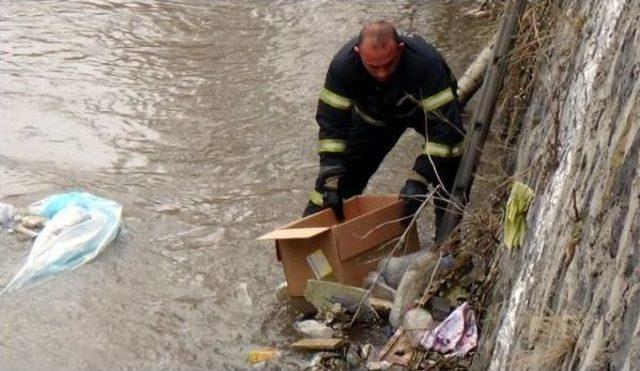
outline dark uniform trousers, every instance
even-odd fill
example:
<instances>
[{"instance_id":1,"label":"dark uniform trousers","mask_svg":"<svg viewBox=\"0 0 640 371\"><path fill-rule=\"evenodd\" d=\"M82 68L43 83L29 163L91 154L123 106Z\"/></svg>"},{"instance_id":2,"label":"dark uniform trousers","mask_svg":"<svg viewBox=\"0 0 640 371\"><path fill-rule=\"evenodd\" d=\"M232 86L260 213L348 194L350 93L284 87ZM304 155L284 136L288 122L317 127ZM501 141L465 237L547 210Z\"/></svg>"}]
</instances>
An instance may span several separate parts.
<instances>
[{"instance_id":1,"label":"dark uniform trousers","mask_svg":"<svg viewBox=\"0 0 640 371\"><path fill-rule=\"evenodd\" d=\"M414 129L424 137L425 133L424 125L422 121L424 116L419 115L409 123L391 123L384 126L373 125L365 121L353 111L352 116L352 124L346 146L345 161L345 173L340 180L339 187L340 196L345 199L361 194L367 185L370 178L376 171L386 156L396 144L406 129L410 127ZM440 180L445 191L439 190L434 197L436 231L446 210L448 195L452 189L457 169L460 161L460 156L444 158L434 156L426 166L438 176L426 178L432 181L431 186L435 188ZM303 215L308 215L319 211L323 208L310 201L307 206ZM316 192L323 194L323 179L319 177L316 181L315 188Z\"/></svg>"}]
</instances>

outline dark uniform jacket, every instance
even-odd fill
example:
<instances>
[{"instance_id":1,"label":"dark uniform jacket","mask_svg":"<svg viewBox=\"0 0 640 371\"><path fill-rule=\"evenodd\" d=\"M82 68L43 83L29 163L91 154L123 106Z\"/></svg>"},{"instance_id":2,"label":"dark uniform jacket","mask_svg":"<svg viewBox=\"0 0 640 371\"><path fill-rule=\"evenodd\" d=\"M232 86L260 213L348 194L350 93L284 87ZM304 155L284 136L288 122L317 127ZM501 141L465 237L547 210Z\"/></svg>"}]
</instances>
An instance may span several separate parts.
<instances>
[{"instance_id":1,"label":"dark uniform jacket","mask_svg":"<svg viewBox=\"0 0 640 371\"><path fill-rule=\"evenodd\" d=\"M365 69L359 55L354 50L358 40L354 38L345 44L332 59L319 98L316 117L319 127L319 138L318 151L320 155L321 168L339 165L348 149L351 130L357 120L377 127L398 128L402 131L407 127L412 127L426 138L421 155L445 158L460 157L464 136L456 90L456 82L447 64L436 49L418 35L400 35L401 40L405 45L396 69L389 81L382 83L375 80ZM420 171L420 155L416 163L417 177L423 181L432 182L427 171Z\"/></svg>"}]
</instances>

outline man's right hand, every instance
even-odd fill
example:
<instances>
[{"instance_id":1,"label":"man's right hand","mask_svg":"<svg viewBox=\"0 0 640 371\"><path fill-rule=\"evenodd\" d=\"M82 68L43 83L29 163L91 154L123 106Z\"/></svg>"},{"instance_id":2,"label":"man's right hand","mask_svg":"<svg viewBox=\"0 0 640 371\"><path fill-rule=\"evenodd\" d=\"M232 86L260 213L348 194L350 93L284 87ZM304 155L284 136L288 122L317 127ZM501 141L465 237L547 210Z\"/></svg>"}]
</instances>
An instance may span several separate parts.
<instances>
[{"instance_id":1,"label":"man's right hand","mask_svg":"<svg viewBox=\"0 0 640 371\"><path fill-rule=\"evenodd\" d=\"M324 207L333 209L336 219L340 222L344 221L343 200L339 192L339 182L342 176L342 172L338 174L333 174L325 178L324 183L323 203Z\"/></svg>"}]
</instances>

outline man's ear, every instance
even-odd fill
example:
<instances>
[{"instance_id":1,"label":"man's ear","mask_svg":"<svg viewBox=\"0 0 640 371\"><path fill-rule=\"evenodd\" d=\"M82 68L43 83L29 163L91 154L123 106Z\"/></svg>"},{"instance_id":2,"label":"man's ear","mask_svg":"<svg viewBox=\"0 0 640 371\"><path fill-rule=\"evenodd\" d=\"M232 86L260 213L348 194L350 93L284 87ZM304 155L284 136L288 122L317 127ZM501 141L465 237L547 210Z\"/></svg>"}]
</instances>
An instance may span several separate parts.
<instances>
[{"instance_id":1,"label":"man's ear","mask_svg":"<svg viewBox=\"0 0 640 371\"><path fill-rule=\"evenodd\" d=\"M358 54L360 54L360 49L358 45L356 45L353 50Z\"/></svg>"}]
</instances>

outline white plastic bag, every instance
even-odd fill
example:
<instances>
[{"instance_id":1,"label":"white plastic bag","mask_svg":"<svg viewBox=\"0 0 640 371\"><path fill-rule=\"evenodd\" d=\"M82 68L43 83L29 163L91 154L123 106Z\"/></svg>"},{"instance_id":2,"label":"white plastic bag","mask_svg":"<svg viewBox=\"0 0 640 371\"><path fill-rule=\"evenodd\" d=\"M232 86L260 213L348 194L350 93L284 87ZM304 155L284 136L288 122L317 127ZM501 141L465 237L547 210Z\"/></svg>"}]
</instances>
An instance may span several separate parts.
<instances>
[{"instance_id":1,"label":"white plastic bag","mask_svg":"<svg viewBox=\"0 0 640 371\"><path fill-rule=\"evenodd\" d=\"M81 192L71 192L63 194L51 196L30 206L31 212L51 219L35 240L26 263L9 284L4 288L3 292L14 291L24 286L40 283L58 273L74 269L96 257L117 235L121 224L122 206L116 202Z\"/></svg>"},{"instance_id":2,"label":"white plastic bag","mask_svg":"<svg viewBox=\"0 0 640 371\"><path fill-rule=\"evenodd\" d=\"M0 203L0 227L7 228L11 228L13 227L14 217L14 210L13 206L6 204Z\"/></svg>"}]
</instances>

